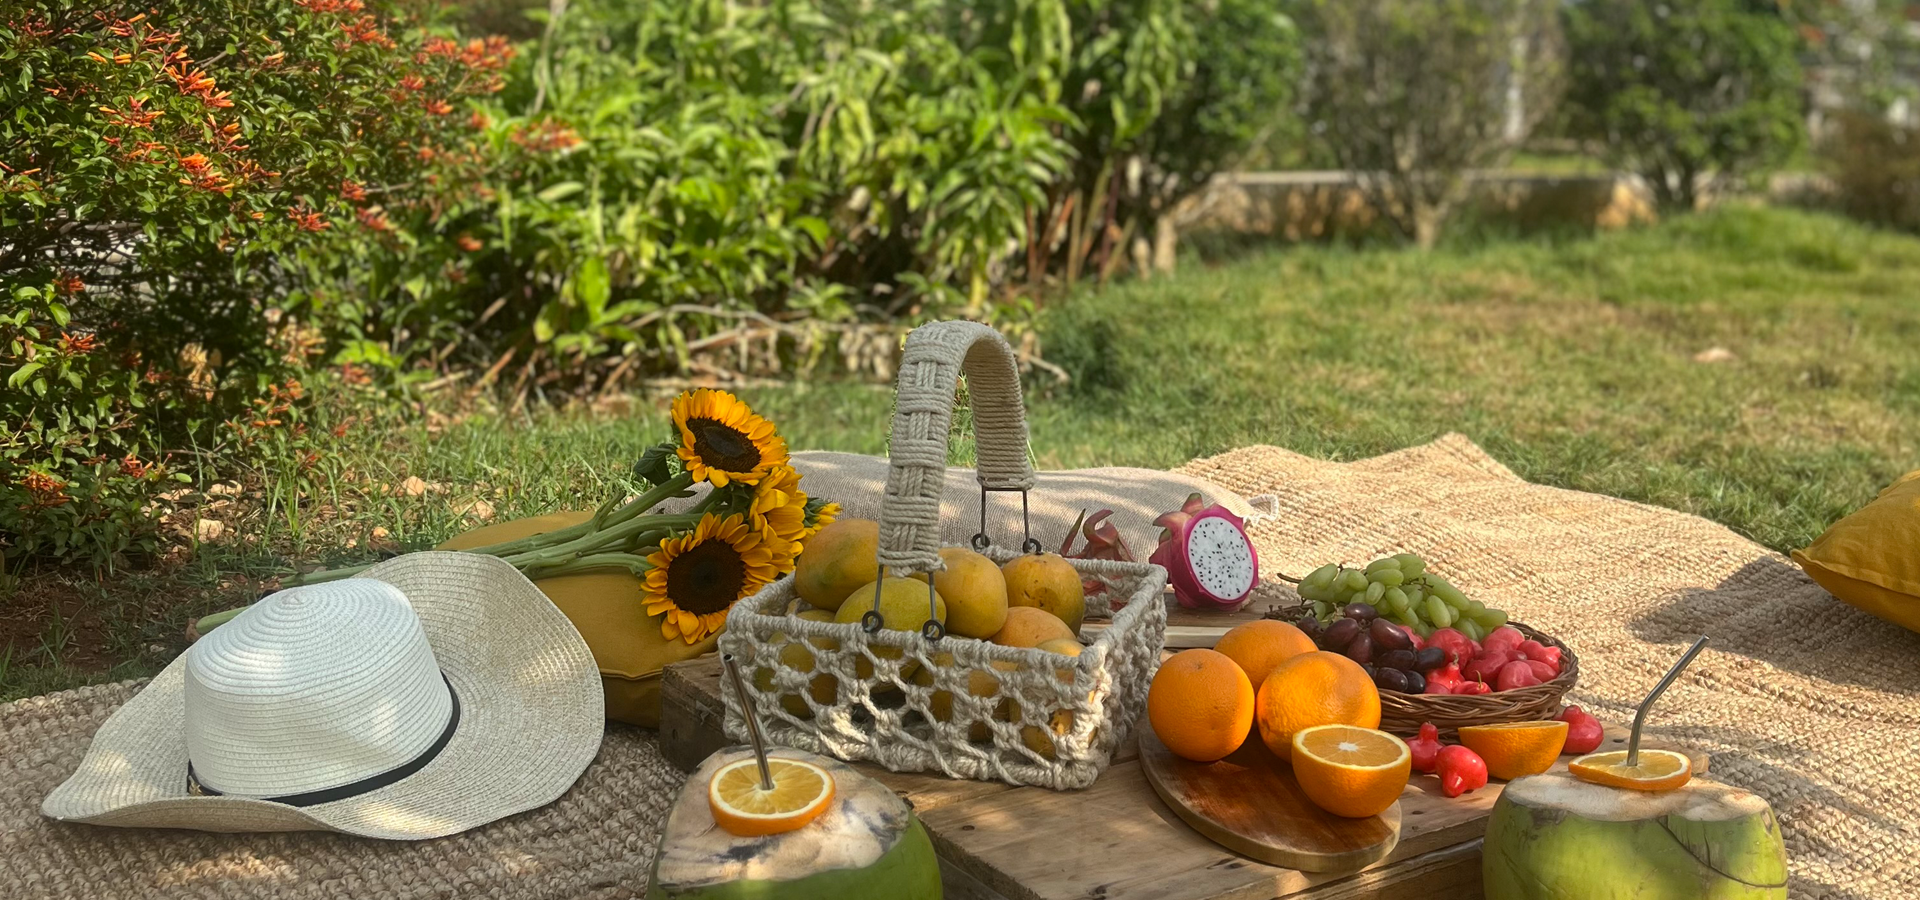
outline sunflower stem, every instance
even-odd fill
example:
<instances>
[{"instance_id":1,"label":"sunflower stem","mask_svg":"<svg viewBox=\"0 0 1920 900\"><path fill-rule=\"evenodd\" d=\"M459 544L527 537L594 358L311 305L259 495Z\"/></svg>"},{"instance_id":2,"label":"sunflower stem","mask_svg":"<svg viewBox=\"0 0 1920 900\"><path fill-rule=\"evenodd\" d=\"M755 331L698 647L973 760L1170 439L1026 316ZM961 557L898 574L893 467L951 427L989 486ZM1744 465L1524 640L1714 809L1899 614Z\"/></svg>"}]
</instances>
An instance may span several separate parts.
<instances>
[{"instance_id":1,"label":"sunflower stem","mask_svg":"<svg viewBox=\"0 0 1920 900\"><path fill-rule=\"evenodd\" d=\"M631 502L609 511L611 500L586 521L573 526L506 542L469 549L465 552L507 557L538 548L563 544L614 528L635 519L657 505L689 488L693 483L692 475L681 473L642 494ZM710 493L696 508L702 508L712 498Z\"/></svg>"},{"instance_id":2,"label":"sunflower stem","mask_svg":"<svg viewBox=\"0 0 1920 900\"><path fill-rule=\"evenodd\" d=\"M323 583L355 577L369 569L377 563L362 564L362 565L310 572L297 575L286 581L285 587L302 586Z\"/></svg>"},{"instance_id":3,"label":"sunflower stem","mask_svg":"<svg viewBox=\"0 0 1920 900\"><path fill-rule=\"evenodd\" d=\"M607 553L580 557L571 561L549 565L530 566L525 571L530 577L541 579L607 569L624 569L636 576L643 575L652 568L645 557L638 554L622 553Z\"/></svg>"},{"instance_id":4,"label":"sunflower stem","mask_svg":"<svg viewBox=\"0 0 1920 900\"><path fill-rule=\"evenodd\" d=\"M648 516L632 520L565 543L537 547L503 558L520 568L530 563L557 560L570 555L574 557L587 555L613 547L644 547L643 541L650 535L663 535L672 531L697 525L702 514L686 513L685 514ZM659 536L654 536L651 541L657 543Z\"/></svg>"},{"instance_id":5,"label":"sunflower stem","mask_svg":"<svg viewBox=\"0 0 1920 900\"><path fill-rule=\"evenodd\" d=\"M645 516L650 509L692 487L694 477L684 472L670 478L627 503L616 507L617 498L602 505L587 521L569 527L509 541L468 549L463 552L500 557L531 577L545 577L608 568L625 568L637 575L649 570L644 551L675 531L696 526L704 514L716 503L720 491L712 491L683 514ZM376 563L296 574L284 583L288 587L326 583L360 575ZM203 617L195 626L201 636L239 613L244 606Z\"/></svg>"}]
</instances>

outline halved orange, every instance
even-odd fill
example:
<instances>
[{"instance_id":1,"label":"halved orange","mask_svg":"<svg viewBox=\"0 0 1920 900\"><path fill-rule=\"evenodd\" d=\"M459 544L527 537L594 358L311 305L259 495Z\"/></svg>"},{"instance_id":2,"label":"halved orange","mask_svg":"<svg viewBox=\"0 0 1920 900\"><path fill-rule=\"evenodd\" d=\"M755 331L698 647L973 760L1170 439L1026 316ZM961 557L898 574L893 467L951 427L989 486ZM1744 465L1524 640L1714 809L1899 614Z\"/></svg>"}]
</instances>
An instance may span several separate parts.
<instances>
[{"instance_id":1,"label":"halved orange","mask_svg":"<svg viewBox=\"0 0 1920 900\"><path fill-rule=\"evenodd\" d=\"M725 765L713 774L709 783L709 801L715 823L729 833L745 837L771 835L801 828L826 811L834 795L834 784L831 774L814 764L797 759L775 758L768 760L773 789L763 789L757 761L750 757Z\"/></svg>"},{"instance_id":2,"label":"halved orange","mask_svg":"<svg viewBox=\"0 0 1920 900\"><path fill-rule=\"evenodd\" d=\"M1291 763L1295 777L1309 799L1324 810L1343 817L1364 818L1380 814L1398 800L1411 774L1411 754L1405 742L1382 730L1337 724L1304 728L1293 735Z\"/></svg>"},{"instance_id":3,"label":"halved orange","mask_svg":"<svg viewBox=\"0 0 1920 900\"><path fill-rule=\"evenodd\" d=\"M1636 767L1625 766L1627 751L1606 751L1584 755L1569 763L1569 772L1580 780L1607 786L1644 791L1667 791L1683 787L1691 778L1691 763L1688 757L1678 752L1655 749L1641 749Z\"/></svg>"},{"instance_id":4,"label":"halved orange","mask_svg":"<svg viewBox=\"0 0 1920 900\"><path fill-rule=\"evenodd\" d=\"M1460 727L1458 731L1460 743L1479 754L1485 762L1490 776L1505 780L1543 773L1552 767L1560 755L1568 735L1569 723L1558 720L1503 723Z\"/></svg>"}]
</instances>

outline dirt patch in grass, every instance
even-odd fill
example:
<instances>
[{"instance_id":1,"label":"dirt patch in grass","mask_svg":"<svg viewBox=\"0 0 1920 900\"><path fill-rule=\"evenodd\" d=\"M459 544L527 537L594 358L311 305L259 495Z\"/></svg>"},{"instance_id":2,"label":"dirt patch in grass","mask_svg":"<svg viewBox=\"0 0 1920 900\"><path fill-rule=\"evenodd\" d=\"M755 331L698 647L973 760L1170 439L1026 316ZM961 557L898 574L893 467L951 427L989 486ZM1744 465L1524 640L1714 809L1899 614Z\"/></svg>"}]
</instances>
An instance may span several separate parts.
<instances>
[{"instance_id":1,"label":"dirt patch in grass","mask_svg":"<svg viewBox=\"0 0 1920 900\"><path fill-rule=\"evenodd\" d=\"M32 663L35 659L58 661L81 672L104 671L117 662L109 635L110 626L97 607L88 603L86 594L63 577L27 577L0 607L0 655L9 656L9 667Z\"/></svg>"}]
</instances>

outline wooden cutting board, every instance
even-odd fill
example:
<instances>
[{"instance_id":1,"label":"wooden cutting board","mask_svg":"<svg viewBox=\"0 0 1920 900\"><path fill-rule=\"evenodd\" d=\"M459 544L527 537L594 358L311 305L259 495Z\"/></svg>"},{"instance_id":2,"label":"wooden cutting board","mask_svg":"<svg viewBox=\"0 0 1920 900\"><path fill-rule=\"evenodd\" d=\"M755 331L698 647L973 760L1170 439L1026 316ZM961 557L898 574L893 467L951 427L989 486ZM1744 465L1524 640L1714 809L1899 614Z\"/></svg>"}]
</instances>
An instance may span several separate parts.
<instances>
[{"instance_id":1,"label":"wooden cutting board","mask_svg":"<svg viewBox=\"0 0 1920 900\"><path fill-rule=\"evenodd\" d=\"M1154 791L1186 823L1212 841L1252 859L1282 867L1317 873L1351 873L1388 857L1399 841L1402 811L1399 801L1379 816L1367 819L1348 819L1323 812L1304 795L1287 764L1277 758L1256 735L1229 757L1212 763L1198 763L1175 756L1157 737L1145 715L1136 722L1140 765Z\"/></svg>"}]
</instances>

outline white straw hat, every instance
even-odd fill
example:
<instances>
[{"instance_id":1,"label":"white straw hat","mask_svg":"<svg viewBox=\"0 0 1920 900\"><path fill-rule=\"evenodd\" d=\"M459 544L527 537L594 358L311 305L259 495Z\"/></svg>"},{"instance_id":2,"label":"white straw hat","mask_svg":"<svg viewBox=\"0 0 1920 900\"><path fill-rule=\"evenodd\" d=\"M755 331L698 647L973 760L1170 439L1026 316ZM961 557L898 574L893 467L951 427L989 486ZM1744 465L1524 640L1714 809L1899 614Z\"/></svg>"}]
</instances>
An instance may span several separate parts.
<instances>
[{"instance_id":1,"label":"white straw hat","mask_svg":"<svg viewBox=\"0 0 1920 900\"><path fill-rule=\"evenodd\" d=\"M106 825L183 828L220 832L324 830L387 839L422 839L448 835L547 804L566 792L598 752L604 716L599 674L587 646L568 619L524 576L500 558L455 552L420 552L383 562L354 579L281 591L259 602L188 649L101 727L76 773L47 797L41 811L54 819Z\"/></svg>"}]
</instances>

